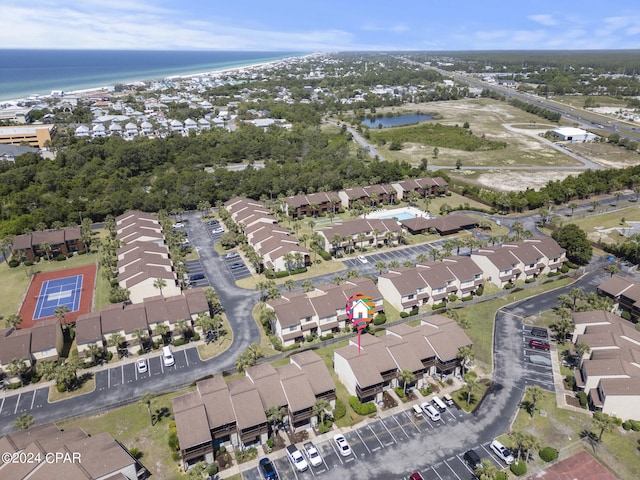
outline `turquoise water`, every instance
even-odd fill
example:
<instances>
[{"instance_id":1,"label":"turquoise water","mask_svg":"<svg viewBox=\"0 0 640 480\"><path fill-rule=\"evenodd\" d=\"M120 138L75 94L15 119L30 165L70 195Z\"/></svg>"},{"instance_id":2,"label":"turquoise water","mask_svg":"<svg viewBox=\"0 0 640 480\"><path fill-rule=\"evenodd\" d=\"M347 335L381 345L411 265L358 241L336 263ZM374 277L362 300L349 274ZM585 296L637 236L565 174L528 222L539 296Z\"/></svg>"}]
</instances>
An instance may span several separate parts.
<instances>
[{"instance_id":1,"label":"turquoise water","mask_svg":"<svg viewBox=\"0 0 640 480\"><path fill-rule=\"evenodd\" d=\"M408 219L411 219L416 217L417 216L410 213L403 212L405 213L389 214L384 216L380 216L377 218L384 219L390 219L395 218L399 220L400 221Z\"/></svg>"},{"instance_id":2,"label":"turquoise water","mask_svg":"<svg viewBox=\"0 0 640 480\"><path fill-rule=\"evenodd\" d=\"M362 121L363 125L373 128L378 128L378 125L382 125L383 128L413 124L434 119L431 116L426 114L404 114L406 115L401 115L389 117L384 116L373 119L366 119Z\"/></svg>"},{"instance_id":3,"label":"turquoise water","mask_svg":"<svg viewBox=\"0 0 640 480\"><path fill-rule=\"evenodd\" d=\"M32 50L0 49L0 100L24 98L32 94L49 95L52 90L68 91L95 88L121 83L165 78L169 76L186 75L244 66L304 55L300 52L175 51L85 50Z\"/></svg>"}]
</instances>

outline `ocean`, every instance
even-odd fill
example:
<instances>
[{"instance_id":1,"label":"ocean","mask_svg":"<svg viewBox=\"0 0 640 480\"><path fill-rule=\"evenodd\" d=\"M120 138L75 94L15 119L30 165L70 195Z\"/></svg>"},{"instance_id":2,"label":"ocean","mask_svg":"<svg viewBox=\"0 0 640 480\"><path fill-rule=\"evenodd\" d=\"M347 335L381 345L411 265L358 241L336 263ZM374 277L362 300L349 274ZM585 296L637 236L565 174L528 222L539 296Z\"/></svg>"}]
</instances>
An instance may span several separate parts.
<instances>
[{"instance_id":1,"label":"ocean","mask_svg":"<svg viewBox=\"0 0 640 480\"><path fill-rule=\"evenodd\" d=\"M120 50L40 50L0 49L0 100L8 100L28 97L33 94L48 95L54 90L70 91L96 88L121 83L164 78L170 76L194 74L261 63L305 55L303 52L257 52L235 51L142 51Z\"/></svg>"}]
</instances>

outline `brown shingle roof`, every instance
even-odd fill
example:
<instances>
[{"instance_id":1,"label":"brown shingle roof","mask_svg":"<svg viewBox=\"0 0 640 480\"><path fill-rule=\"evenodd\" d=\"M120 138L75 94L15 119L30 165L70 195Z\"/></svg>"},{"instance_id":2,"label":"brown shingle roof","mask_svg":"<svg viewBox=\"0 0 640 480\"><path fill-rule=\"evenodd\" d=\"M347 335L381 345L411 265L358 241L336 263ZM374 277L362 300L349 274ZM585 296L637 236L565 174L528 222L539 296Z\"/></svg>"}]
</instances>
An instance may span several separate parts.
<instances>
[{"instance_id":1,"label":"brown shingle roof","mask_svg":"<svg viewBox=\"0 0 640 480\"><path fill-rule=\"evenodd\" d=\"M55 349L57 344L56 340L58 331L61 332L60 319L56 318L37 321L31 331L31 350L33 353L42 352L46 350Z\"/></svg>"},{"instance_id":2,"label":"brown shingle roof","mask_svg":"<svg viewBox=\"0 0 640 480\"><path fill-rule=\"evenodd\" d=\"M96 342L102 340L101 317L100 313L97 312L93 313L81 314L76 321L76 332L75 336L76 342L79 345Z\"/></svg>"}]
</instances>

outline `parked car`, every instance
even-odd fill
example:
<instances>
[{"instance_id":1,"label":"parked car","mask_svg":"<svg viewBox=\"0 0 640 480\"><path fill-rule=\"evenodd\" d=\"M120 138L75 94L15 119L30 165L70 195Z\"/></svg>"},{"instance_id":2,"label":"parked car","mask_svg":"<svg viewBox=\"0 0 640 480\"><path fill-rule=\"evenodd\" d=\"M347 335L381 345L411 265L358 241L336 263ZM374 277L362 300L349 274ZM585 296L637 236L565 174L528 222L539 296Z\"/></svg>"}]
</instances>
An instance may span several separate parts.
<instances>
[{"instance_id":1,"label":"parked car","mask_svg":"<svg viewBox=\"0 0 640 480\"><path fill-rule=\"evenodd\" d=\"M278 475L273 464L267 457L261 459L259 463L260 469L265 480L278 480Z\"/></svg>"},{"instance_id":2,"label":"parked car","mask_svg":"<svg viewBox=\"0 0 640 480\"><path fill-rule=\"evenodd\" d=\"M465 461L473 471L482 466L480 457L475 450L471 449L466 452L465 453L463 457Z\"/></svg>"},{"instance_id":3,"label":"parked car","mask_svg":"<svg viewBox=\"0 0 640 480\"><path fill-rule=\"evenodd\" d=\"M232 259L240 257L238 252L230 252L225 255L226 260L227 259Z\"/></svg>"},{"instance_id":4,"label":"parked car","mask_svg":"<svg viewBox=\"0 0 640 480\"><path fill-rule=\"evenodd\" d=\"M545 356L541 355L531 355L529 358L530 363L532 363L538 365L551 366L552 364L551 359Z\"/></svg>"},{"instance_id":5,"label":"parked car","mask_svg":"<svg viewBox=\"0 0 640 480\"><path fill-rule=\"evenodd\" d=\"M217 220L211 220L207 222L206 225L212 226L219 225L219 221Z\"/></svg>"},{"instance_id":6,"label":"parked car","mask_svg":"<svg viewBox=\"0 0 640 480\"><path fill-rule=\"evenodd\" d=\"M201 273L197 274L195 274L190 276L189 279L190 282L193 282L199 280L205 279L205 275Z\"/></svg>"},{"instance_id":7,"label":"parked car","mask_svg":"<svg viewBox=\"0 0 640 480\"><path fill-rule=\"evenodd\" d=\"M432 404L428 402L423 402L420 406L424 413L433 421L439 421L440 419L440 414Z\"/></svg>"},{"instance_id":8,"label":"parked car","mask_svg":"<svg viewBox=\"0 0 640 480\"><path fill-rule=\"evenodd\" d=\"M238 269L244 267L244 263L238 262L230 265L230 269L235 270L233 269Z\"/></svg>"},{"instance_id":9,"label":"parked car","mask_svg":"<svg viewBox=\"0 0 640 480\"><path fill-rule=\"evenodd\" d=\"M298 448L294 445L288 445L286 448L288 457L291 462L299 472L303 472L307 470L308 466L307 462L302 454Z\"/></svg>"},{"instance_id":10,"label":"parked car","mask_svg":"<svg viewBox=\"0 0 640 480\"><path fill-rule=\"evenodd\" d=\"M529 342L529 347L532 348L545 350L549 350L551 348L550 347L549 343L536 339L531 339Z\"/></svg>"},{"instance_id":11,"label":"parked car","mask_svg":"<svg viewBox=\"0 0 640 480\"><path fill-rule=\"evenodd\" d=\"M424 480L423 476L418 472L413 472L408 478L408 480Z\"/></svg>"},{"instance_id":12,"label":"parked car","mask_svg":"<svg viewBox=\"0 0 640 480\"><path fill-rule=\"evenodd\" d=\"M183 227L185 226L183 222L178 222L173 225L174 230L175 229L185 228Z\"/></svg>"},{"instance_id":13,"label":"parked car","mask_svg":"<svg viewBox=\"0 0 640 480\"><path fill-rule=\"evenodd\" d=\"M490 445L491 448L497 456L501 459L508 465L514 461L514 457L511 451L497 440L494 440Z\"/></svg>"},{"instance_id":14,"label":"parked car","mask_svg":"<svg viewBox=\"0 0 640 480\"><path fill-rule=\"evenodd\" d=\"M304 451L307 457L312 466L317 467L322 465L323 461L321 456L314 444L311 442L307 442L303 444Z\"/></svg>"},{"instance_id":15,"label":"parked car","mask_svg":"<svg viewBox=\"0 0 640 480\"><path fill-rule=\"evenodd\" d=\"M145 358L141 358L136 361L136 368L139 374L140 373L146 373L148 370L148 366L147 359Z\"/></svg>"},{"instance_id":16,"label":"parked car","mask_svg":"<svg viewBox=\"0 0 640 480\"><path fill-rule=\"evenodd\" d=\"M543 338L547 338L548 337L548 333L546 329L545 328L537 327L532 327L531 331L531 335L537 337Z\"/></svg>"},{"instance_id":17,"label":"parked car","mask_svg":"<svg viewBox=\"0 0 640 480\"><path fill-rule=\"evenodd\" d=\"M361 255L360 255L356 258L363 264L367 264L368 262L367 258L365 256Z\"/></svg>"},{"instance_id":18,"label":"parked car","mask_svg":"<svg viewBox=\"0 0 640 480\"><path fill-rule=\"evenodd\" d=\"M340 455L344 456L348 456L352 454L352 451L345 437L341 434L336 434L333 438L336 445L339 451Z\"/></svg>"},{"instance_id":19,"label":"parked car","mask_svg":"<svg viewBox=\"0 0 640 480\"><path fill-rule=\"evenodd\" d=\"M173 366L175 363L175 359L173 355L169 346L164 346L162 349L162 357L164 365L164 366L169 367Z\"/></svg>"},{"instance_id":20,"label":"parked car","mask_svg":"<svg viewBox=\"0 0 640 480\"><path fill-rule=\"evenodd\" d=\"M224 229L222 227L218 227L211 230L211 234L217 234L224 233Z\"/></svg>"}]
</instances>

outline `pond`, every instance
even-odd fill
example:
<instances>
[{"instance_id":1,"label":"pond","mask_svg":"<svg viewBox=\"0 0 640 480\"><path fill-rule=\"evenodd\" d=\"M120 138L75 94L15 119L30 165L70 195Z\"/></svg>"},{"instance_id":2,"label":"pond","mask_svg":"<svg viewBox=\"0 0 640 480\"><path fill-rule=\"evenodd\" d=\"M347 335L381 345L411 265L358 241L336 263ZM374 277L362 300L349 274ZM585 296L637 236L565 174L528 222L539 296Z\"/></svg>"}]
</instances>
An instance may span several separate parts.
<instances>
[{"instance_id":1,"label":"pond","mask_svg":"<svg viewBox=\"0 0 640 480\"><path fill-rule=\"evenodd\" d=\"M378 128L379 123L384 128L413 124L424 121L433 120L433 117L427 114L419 114L408 114L388 117L386 116L377 117L374 119L364 119L361 123L372 128Z\"/></svg>"}]
</instances>

